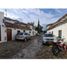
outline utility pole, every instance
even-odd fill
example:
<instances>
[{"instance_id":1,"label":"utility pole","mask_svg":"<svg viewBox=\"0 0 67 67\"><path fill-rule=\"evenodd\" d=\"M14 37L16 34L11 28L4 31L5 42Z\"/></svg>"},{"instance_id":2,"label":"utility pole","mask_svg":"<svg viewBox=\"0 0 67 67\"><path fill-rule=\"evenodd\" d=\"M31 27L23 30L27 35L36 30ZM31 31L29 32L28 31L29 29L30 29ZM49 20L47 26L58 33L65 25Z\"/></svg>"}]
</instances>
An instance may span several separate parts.
<instances>
[{"instance_id":1,"label":"utility pole","mask_svg":"<svg viewBox=\"0 0 67 67\"><path fill-rule=\"evenodd\" d=\"M5 15L7 18L7 9L5 9Z\"/></svg>"}]
</instances>

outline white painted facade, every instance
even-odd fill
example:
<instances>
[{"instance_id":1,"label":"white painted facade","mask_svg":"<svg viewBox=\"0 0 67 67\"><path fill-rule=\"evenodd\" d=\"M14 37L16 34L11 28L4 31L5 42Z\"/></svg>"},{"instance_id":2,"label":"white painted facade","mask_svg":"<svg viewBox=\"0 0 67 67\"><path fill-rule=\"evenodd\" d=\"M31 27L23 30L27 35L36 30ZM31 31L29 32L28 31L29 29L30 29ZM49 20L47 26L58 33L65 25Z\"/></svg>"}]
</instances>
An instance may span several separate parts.
<instances>
[{"instance_id":1,"label":"white painted facade","mask_svg":"<svg viewBox=\"0 0 67 67\"><path fill-rule=\"evenodd\" d=\"M23 32L24 30L22 29L18 29L12 28L6 27L4 23L3 22L4 17L4 13L0 12L0 20L1 32L1 39L0 43L3 42L7 42L7 28L12 30L12 40L15 40L15 35L16 35L18 30L21 32ZM33 28L33 26L30 26L30 29L32 30L25 30L25 31L25 32L30 33L31 36L34 36L36 32L35 31ZM10 21L8 22L15 23L13 21ZM6 20L7 22L9 21L8 20Z\"/></svg>"},{"instance_id":2,"label":"white painted facade","mask_svg":"<svg viewBox=\"0 0 67 67\"><path fill-rule=\"evenodd\" d=\"M58 36L58 31L61 30L62 30L62 39L63 37L66 44L67 42L67 20L63 22L65 22L65 23L54 28L47 31L48 32L53 32L53 33L57 38Z\"/></svg>"},{"instance_id":3,"label":"white painted facade","mask_svg":"<svg viewBox=\"0 0 67 67\"><path fill-rule=\"evenodd\" d=\"M2 12L0 12L0 21L1 31L0 35L1 33L1 39L0 43L3 42L7 41L6 40L6 38L5 27L3 21L4 17L4 13Z\"/></svg>"},{"instance_id":4,"label":"white painted facade","mask_svg":"<svg viewBox=\"0 0 67 67\"><path fill-rule=\"evenodd\" d=\"M11 29L12 30L12 40L15 40L15 36L17 34L17 31L23 32L23 30L20 29L15 29L15 28L8 28L8 29ZM7 37L7 34L6 34ZM7 29L7 28L6 28Z\"/></svg>"},{"instance_id":5,"label":"white painted facade","mask_svg":"<svg viewBox=\"0 0 67 67\"><path fill-rule=\"evenodd\" d=\"M23 32L23 30L19 29L10 28L2 27L2 31L1 38L1 42L7 42L7 34L6 30L9 29L13 30L12 31L12 40L15 40L15 35L16 35L18 30L21 32Z\"/></svg>"},{"instance_id":6,"label":"white painted facade","mask_svg":"<svg viewBox=\"0 0 67 67\"><path fill-rule=\"evenodd\" d=\"M32 25L30 25L30 29L32 30L28 30L28 32L31 36L35 36L37 34L37 30L36 32Z\"/></svg>"}]
</instances>

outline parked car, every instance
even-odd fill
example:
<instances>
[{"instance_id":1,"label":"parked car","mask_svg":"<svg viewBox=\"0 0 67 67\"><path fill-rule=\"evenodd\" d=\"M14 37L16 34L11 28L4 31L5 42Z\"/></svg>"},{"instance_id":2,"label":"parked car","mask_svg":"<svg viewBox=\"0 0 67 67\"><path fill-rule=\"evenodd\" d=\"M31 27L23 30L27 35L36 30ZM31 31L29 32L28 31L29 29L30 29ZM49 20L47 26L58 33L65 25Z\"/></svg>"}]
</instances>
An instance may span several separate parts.
<instances>
[{"instance_id":1,"label":"parked car","mask_svg":"<svg viewBox=\"0 0 67 67\"><path fill-rule=\"evenodd\" d=\"M52 34L48 33L49 34L44 34L42 40L42 44L44 45L48 45L54 43L52 42L57 42L57 38Z\"/></svg>"},{"instance_id":2,"label":"parked car","mask_svg":"<svg viewBox=\"0 0 67 67\"><path fill-rule=\"evenodd\" d=\"M28 40L32 39L31 38L30 34L26 33L23 34L26 35L26 39Z\"/></svg>"},{"instance_id":3,"label":"parked car","mask_svg":"<svg viewBox=\"0 0 67 67\"><path fill-rule=\"evenodd\" d=\"M30 39L32 37L27 33L20 33L16 35L15 39L18 40L25 40L25 41Z\"/></svg>"}]
</instances>

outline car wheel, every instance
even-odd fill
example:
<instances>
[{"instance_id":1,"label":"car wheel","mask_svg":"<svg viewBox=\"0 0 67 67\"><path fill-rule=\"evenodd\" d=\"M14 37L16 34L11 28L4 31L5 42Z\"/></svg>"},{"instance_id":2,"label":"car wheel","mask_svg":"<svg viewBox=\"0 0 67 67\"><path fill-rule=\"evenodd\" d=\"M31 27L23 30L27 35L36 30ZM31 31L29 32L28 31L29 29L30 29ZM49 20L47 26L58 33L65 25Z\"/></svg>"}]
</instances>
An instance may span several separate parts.
<instances>
[{"instance_id":1,"label":"car wheel","mask_svg":"<svg viewBox=\"0 0 67 67\"><path fill-rule=\"evenodd\" d=\"M15 41L18 41L18 39L15 39Z\"/></svg>"},{"instance_id":2,"label":"car wheel","mask_svg":"<svg viewBox=\"0 0 67 67\"><path fill-rule=\"evenodd\" d=\"M28 41L27 37L26 39L25 37L25 41Z\"/></svg>"},{"instance_id":3,"label":"car wheel","mask_svg":"<svg viewBox=\"0 0 67 67\"><path fill-rule=\"evenodd\" d=\"M44 45L43 41L42 44L43 45Z\"/></svg>"},{"instance_id":4,"label":"car wheel","mask_svg":"<svg viewBox=\"0 0 67 67\"><path fill-rule=\"evenodd\" d=\"M46 46L46 43L42 42L43 43L41 44Z\"/></svg>"},{"instance_id":5,"label":"car wheel","mask_svg":"<svg viewBox=\"0 0 67 67\"><path fill-rule=\"evenodd\" d=\"M25 37L24 41L28 40L26 39Z\"/></svg>"}]
</instances>

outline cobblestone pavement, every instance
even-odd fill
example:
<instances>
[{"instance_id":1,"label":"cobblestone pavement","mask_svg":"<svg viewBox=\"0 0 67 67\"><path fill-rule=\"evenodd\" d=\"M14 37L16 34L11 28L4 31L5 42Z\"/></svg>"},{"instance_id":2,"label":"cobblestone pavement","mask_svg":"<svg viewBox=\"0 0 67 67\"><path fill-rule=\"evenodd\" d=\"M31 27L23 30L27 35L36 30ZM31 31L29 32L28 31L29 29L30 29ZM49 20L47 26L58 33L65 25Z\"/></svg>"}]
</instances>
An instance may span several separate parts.
<instances>
[{"instance_id":1,"label":"cobblestone pavement","mask_svg":"<svg viewBox=\"0 0 67 67\"><path fill-rule=\"evenodd\" d=\"M40 50L42 46L42 42L40 41L42 41L40 37L37 37L35 38L28 43L26 43L30 45L29 46L21 50L15 55L11 58L17 58L30 59L35 59L35 57L36 53Z\"/></svg>"},{"instance_id":2,"label":"cobblestone pavement","mask_svg":"<svg viewBox=\"0 0 67 67\"><path fill-rule=\"evenodd\" d=\"M0 58L3 59L67 59L67 50L66 53L62 52L59 52L61 53L57 56L54 56L51 51L52 46L46 46L42 45L42 37L40 36L34 36L36 37L32 37L32 39L28 41L25 42L21 41L12 41L5 43L0 44Z\"/></svg>"},{"instance_id":3,"label":"cobblestone pavement","mask_svg":"<svg viewBox=\"0 0 67 67\"><path fill-rule=\"evenodd\" d=\"M15 55L18 53L20 55L20 53L19 52L22 51L22 49L26 48L28 46L30 45L30 41L31 41L37 37L32 37L32 39L28 41L24 42L23 41L10 41L10 42L5 42L5 43L0 44L0 57L1 59L11 59ZM17 58L19 58L18 56ZM32 42L33 43L33 42ZM22 54L22 53L21 53ZM22 55L23 56L23 55Z\"/></svg>"}]
</instances>

